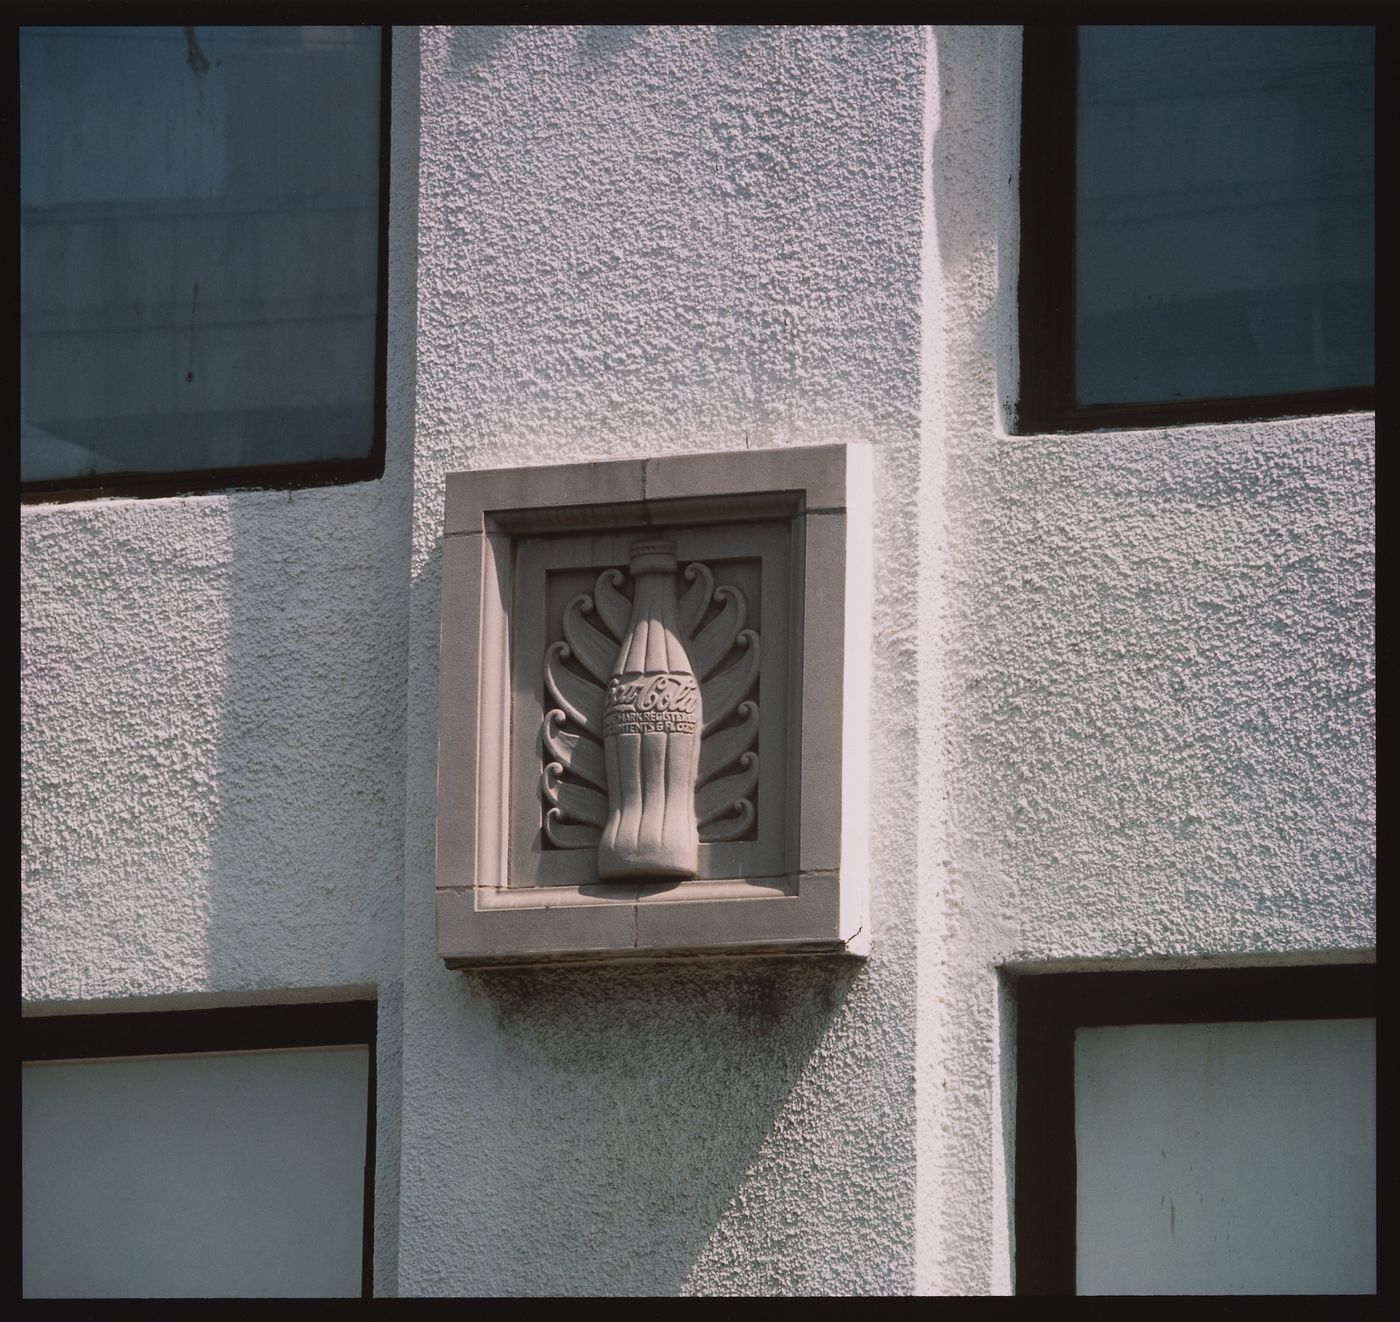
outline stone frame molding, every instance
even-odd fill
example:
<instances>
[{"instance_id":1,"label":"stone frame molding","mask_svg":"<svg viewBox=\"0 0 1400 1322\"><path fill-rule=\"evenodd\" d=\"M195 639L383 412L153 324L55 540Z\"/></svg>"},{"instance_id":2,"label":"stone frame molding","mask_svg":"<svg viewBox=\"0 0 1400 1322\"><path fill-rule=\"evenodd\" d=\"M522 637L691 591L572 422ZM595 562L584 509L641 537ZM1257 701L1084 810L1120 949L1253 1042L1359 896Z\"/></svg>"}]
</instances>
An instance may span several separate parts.
<instances>
[{"instance_id":1,"label":"stone frame molding","mask_svg":"<svg viewBox=\"0 0 1400 1322\"><path fill-rule=\"evenodd\" d=\"M869 714L872 470L867 446L838 445L447 474L443 566L436 865L438 949L448 967L754 953L866 955L869 951L867 786ZM542 661L557 635L560 594L549 575L581 577L627 564L627 549L639 536L674 539L681 563L740 565L763 609L757 825L746 839L702 844L695 879L601 881L592 851L551 848L542 828L540 733L546 707Z\"/></svg>"}]
</instances>

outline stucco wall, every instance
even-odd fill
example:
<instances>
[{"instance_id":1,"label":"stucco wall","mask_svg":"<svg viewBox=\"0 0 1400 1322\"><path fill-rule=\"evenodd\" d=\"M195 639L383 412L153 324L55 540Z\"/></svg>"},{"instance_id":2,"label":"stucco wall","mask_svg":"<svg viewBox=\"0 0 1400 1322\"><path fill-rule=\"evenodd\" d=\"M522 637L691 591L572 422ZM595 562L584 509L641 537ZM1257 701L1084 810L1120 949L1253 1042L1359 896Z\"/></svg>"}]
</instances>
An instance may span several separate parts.
<instances>
[{"instance_id":1,"label":"stucco wall","mask_svg":"<svg viewBox=\"0 0 1400 1322\"><path fill-rule=\"evenodd\" d=\"M937 711L944 735L924 802L944 796L921 837L921 876L942 882L921 892L919 1094L943 1100L920 1110L920 1286L956 1293L1009 1288L1013 996L1003 997L999 967L1026 973L1101 964L1253 963L1362 958L1374 945L1373 415L1061 436L1009 435L1015 385L1019 35L1010 31L939 29L931 99L932 253L927 268L932 445L925 466L924 709Z\"/></svg>"},{"instance_id":2,"label":"stucco wall","mask_svg":"<svg viewBox=\"0 0 1400 1322\"><path fill-rule=\"evenodd\" d=\"M419 370L411 642L401 1282L403 1293L875 1292L912 1290L915 831L909 802L918 569L919 360L924 41L918 32L617 29L506 31L423 32ZM880 577L876 614L874 954L862 969L800 962L462 976L433 967L432 836L443 473L453 469L854 440L876 447Z\"/></svg>"},{"instance_id":3,"label":"stucco wall","mask_svg":"<svg viewBox=\"0 0 1400 1322\"><path fill-rule=\"evenodd\" d=\"M390 493L382 483L322 491L243 493L153 501L116 500L24 511L23 673L25 861L25 991L35 999L64 1001L225 989L375 982L390 965L398 874L402 626Z\"/></svg>"},{"instance_id":4,"label":"stucco wall","mask_svg":"<svg viewBox=\"0 0 1400 1322\"><path fill-rule=\"evenodd\" d=\"M381 999L377 1277L381 1293L980 1292L1008 1289L1014 972L1110 962L1359 958L1374 944L1371 416L1049 437L1014 435L1019 38L1013 29L428 29L395 37L389 456L383 481L342 488L26 507L22 514L24 993L31 1011L187 1005L377 989ZM459 469L854 440L873 445L877 482L871 959L860 967L794 962L448 974L433 953L433 847L443 474Z\"/></svg>"},{"instance_id":5,"label":"stucco wall","mask_svg":"<svg viewBox=\"0 0 1400 1322\"><path fill-rule=\"evenodd\" d=\"M396 45L391 241L388 429L386 475L376 482L298 491L239 491L163 499L111 499L26 506L21 511L22 993L30 1013L176 1008L379 994L381 1008L377 1273L390 1287L395 1275L399 1000L413 368L413 179L416 172L416 56L411 38Z\"/></svg>"}]
</instances>

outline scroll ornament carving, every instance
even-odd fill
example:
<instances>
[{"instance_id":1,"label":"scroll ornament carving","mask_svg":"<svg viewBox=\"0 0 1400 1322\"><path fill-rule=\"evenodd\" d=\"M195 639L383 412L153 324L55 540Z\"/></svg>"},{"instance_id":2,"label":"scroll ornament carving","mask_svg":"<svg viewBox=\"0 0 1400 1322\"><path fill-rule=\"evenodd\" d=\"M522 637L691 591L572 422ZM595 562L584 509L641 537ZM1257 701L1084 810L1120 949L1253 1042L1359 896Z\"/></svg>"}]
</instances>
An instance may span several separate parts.
<instances>
[{"instance_id":1,"label":"scroll ornament carving","mask_svg":"<svg viewBox=\"0 0 1400 1322\"><path fill-rule=\"evenodd\" d=\"M632 600L622 592L628 576L615 567L599 574L593 593L573 596L563 612L563 638L545 650L544 681L548 702L541 730L546 837L558 849L598 849L599 877L604 880L696 876L699 843L737 840L749 832L756 818L758 703L752 696L761 667L759 635L745 626L748 602L736 586L715 586L712 571L701 562L687 565L680 593L674 542L649 538L631 549Z\"/></svg>"}]
</instances>

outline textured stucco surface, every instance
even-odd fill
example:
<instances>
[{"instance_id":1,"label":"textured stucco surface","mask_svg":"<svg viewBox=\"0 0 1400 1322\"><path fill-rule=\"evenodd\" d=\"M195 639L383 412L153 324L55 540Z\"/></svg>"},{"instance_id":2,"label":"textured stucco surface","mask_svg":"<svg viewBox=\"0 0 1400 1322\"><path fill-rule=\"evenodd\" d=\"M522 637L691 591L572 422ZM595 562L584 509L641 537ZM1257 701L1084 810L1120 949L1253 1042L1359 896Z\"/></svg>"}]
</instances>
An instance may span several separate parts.
<instances>
[{"instance_id":1,"label":"textured stucco surface","mask_svg":"<svg viewBox=\"0 0 1400 1322\"><path fill-rule=\"evenodd\" d=\"M21 514L22 994L34 1011L150 1009L380 995L377 1272L392 1286L398 1120L397 1053L400 961L414 300L412 179L416 168L416 56L410 39L396 46L394 175L411 183L396 191L391 216L388 460L382 481L299 491L240 491L164 499L115 499L24 507Z\"/></svg>"},{"instance_id":2,"label":"textured stucco surface","mask_svg":"<svg viewBox=\"0 0 1400 1322\"><path fill-rule=\"evenodd\" d=\"M22 511L24 992L38 1010L192 1004L378 985L381 1007L377 1279L384 1294L983 1292L1009 1289L1015 972L1119 964L1363 957L1374 945L1373 419L1368 415L1076 436L1014 436L1019 37L1013 30L429 29L396 37L388 469L382 482L339 489L30 507ZM432 898L443 474L454 470L843 441L868 441L876 456L871 957L866 963L728 962L460 975L436 960Z\"/></svg>"},{"instance_id":3,"label":"textured stucco surface","mask_svg":"<svg viewBox=\"0 0 1400 1322\"><path fill-rule=\"evenodd\" d=\"M605 29L500 32L464 30L423 32L419 380L411 656L401 1287L404 1293L886 1292L912 1289L914 836L907 824L908 714L917 698L912 646L916 597L923 38L916 32ZM828 964L700 965L464 977L421 962L433 948L432 823L443 472L465 468L837 441L868 441L876 448L880 586L876 595L874 955L858 972Z\"/></svg>"},{"instance_id":4,"label":"textured stucco surface","mask_svg":"<svg viewBox=\"0 0 1400 1322\"><path fill-rule=\"evenodd\" d=\"M1010 1288L1009 1170L1013 1007L999 987L998 966L1030 971L1095 963L1280 962L1359 957L1374 946L1373 416L1364 415L1067 436L1009 436L1005 420L1013 400L1019 37L1013 32L956 28L937 31L931 106L932 258L925 270L931 443L921 500L927 513L920 672L942 732L926 801L942 803L921 829L921 876L939 883L920 894L919 1159L919 1288L958 1293Z\"/></svg>"},{"instance_id":5,"label":"textured stucco surface","mask_svg":"<svg viewBox=\"0 0 1400 1322\"><path fill-rule=\"evenodd\" d=\"M954 468L954 545L962 572L955 609L963 621L949 659L959 690L954 764L964 884L971 896L987 885L996 889L1016 958L1341 949L1370 944L1374 917L1371 735L1374 687L1369 606L1371 447L1370 419L1325 418L1230 429L1010 441L968 453Z\"/></svg>"},{"instance_id":6,"label":"textured stucco surface","mask_svg":"<svg viewBox=\"0 0 1400 1322\"><path fill-rule=\"evenodd\" d=\"M24 517L23 665L26 993L36 1000L92 999L228 988L373 982L384 972L397 900L401 693L393 524L382 487L367 485L332 491L236 494L164 501L108 501L27 508Z\"/></svg>"}]
</instances>

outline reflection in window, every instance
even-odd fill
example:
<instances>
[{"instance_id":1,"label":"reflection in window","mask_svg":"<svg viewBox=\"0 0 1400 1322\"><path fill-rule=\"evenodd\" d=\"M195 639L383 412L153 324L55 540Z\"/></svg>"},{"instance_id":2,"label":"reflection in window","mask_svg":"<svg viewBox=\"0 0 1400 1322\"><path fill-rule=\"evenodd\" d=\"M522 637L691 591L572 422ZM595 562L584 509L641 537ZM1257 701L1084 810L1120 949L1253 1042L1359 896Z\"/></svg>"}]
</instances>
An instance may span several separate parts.
<instances>
[{"instance_id":1,"label":"reflection in window","mask_svg":"<svg viewBox=\"0 0 1400 1322\"><path fill-rule=\"evenodd\" d=\"M1374 29L1365 27L1143 27L1081 27L1079 34L1076 226L1076 405L1090 405L1274 394L1364 386L1373 382L1374 182Z\"/></svg>"},{"instance_id":2,"label":"reflection in window","mask_svg":"<svg viewBox=\"0 0 1400 1322\"><path fill-rule=\"evenodd\" d=\"M34 27L21 32L22 479L84 481L106 474L160 473L366 458L376 438L376 320L379 283L380 151L380 31L361 27L64 27Z\"/></svg>"}]
</instances>

